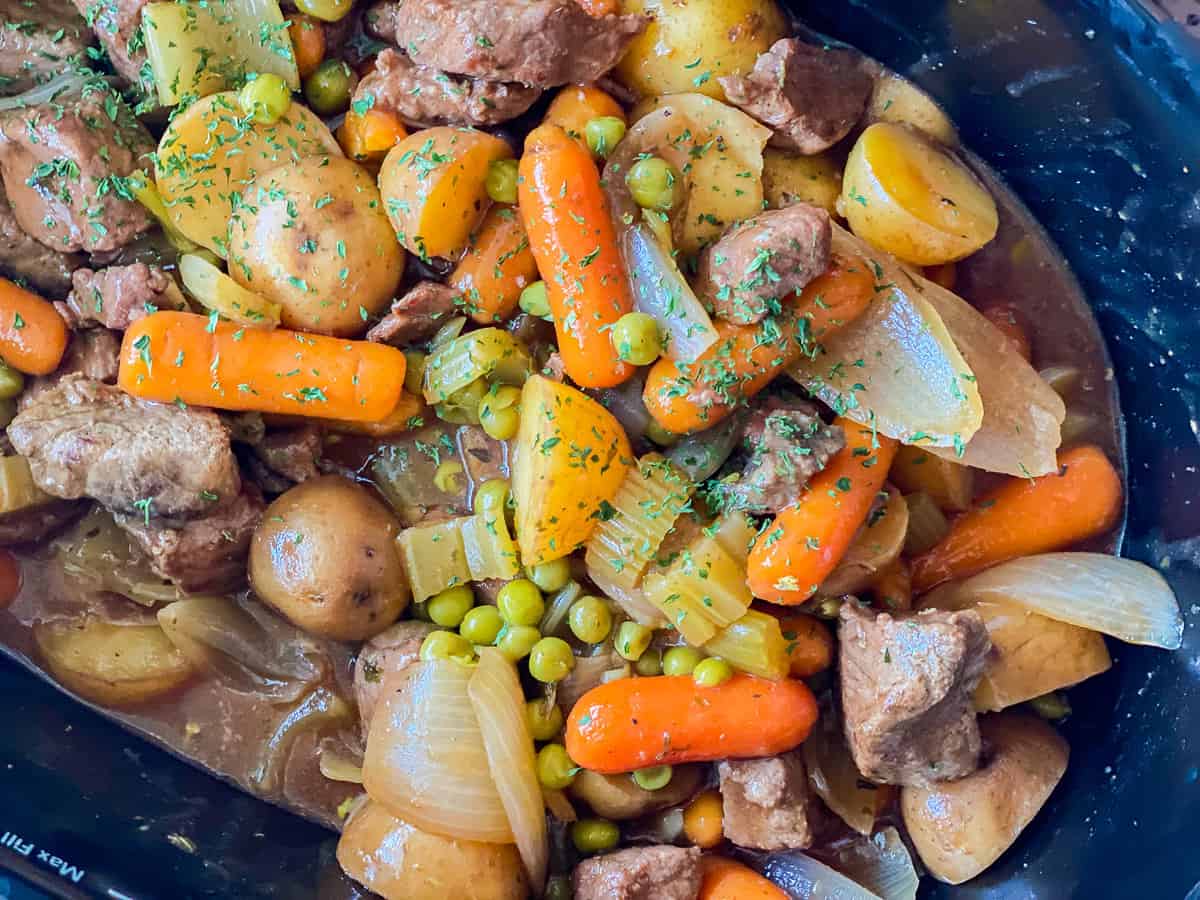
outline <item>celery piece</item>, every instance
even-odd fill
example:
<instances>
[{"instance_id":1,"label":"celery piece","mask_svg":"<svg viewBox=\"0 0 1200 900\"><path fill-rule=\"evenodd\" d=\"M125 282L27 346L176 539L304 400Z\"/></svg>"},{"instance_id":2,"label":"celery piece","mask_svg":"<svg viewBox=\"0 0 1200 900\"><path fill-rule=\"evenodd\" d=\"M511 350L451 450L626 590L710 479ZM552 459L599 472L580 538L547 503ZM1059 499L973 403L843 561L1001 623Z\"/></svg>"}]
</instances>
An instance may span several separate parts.
<instances>
[{"instance_id":1,"label":"celery piece","mask_svg":"<svg viewBox=\"0 0 1200 900\"><path fill-rule=\"evenodd\" d=\"M398 534L397 541L413 594L414 602L421 602L449 587L464 584L472 579L461 529L461 520L453 519L435 524L410 527Z\"/></svg>"},{"instance_id":2,"label":"celery piece","mask_svg":"<svg viewBox=\"0 0 1200 900\"><path fill-rule=\"evenodd\" d=\"M521 385L533 370L533 360L525 346L509 333L500 328L490 327L469 332L447 342L427 357L423 393L430 404L444 401L472 383L484 378L508 384Z\"/></svg>"},{"instance_id":3,"label":"celery piece","mask_svg":"<svg viewBox=\"0 0 1200 900\"><path fill-rule=\"evenodd\" d=\"M517 547L511 536L502 510L497 514L484 512L460 519L462 540L471 580L500 579L508 580L517 576L520 571Z\"/></svg>"},{"instance_id":4,"label":"celery piece","mask_svg":"<svg viewBox=\"0 0 1200 900\"><path fill-rule=\"evenodd\" d=\"M684 550L665 572L648 575L643 586L646 598L662 612L688 642L695 646L704 645L714 637L718 629L727 626L744 615L753 598L747 585L745 565L724 549L716 538L703 534Z\"/></svg>"},{"instance_id":5,"label":"celery piece","mask_svg":"<svg viewBox=\"0 0 1200 900\"><path fill-rule=\"evenodd\" d=\"M748 609L743 616L717 632L704 646L705 652L725 659L733 668L761 677L778 680L786 676L789 670L788 642L784 637L778 620L773 616Z\"/></svg>"},{"instance_id":6,"label":"celery piece","mask_svg":"<svg viewBox=\"0 0 1200 900\"><path fill-rule=\"evenodd\" d=\"M28 462L23 456L0 456L0 514L7 514L51 502L54 498L37 487L33 480Z\"/></svg>"},{"instance_id":7,"label":"celery piece","mask_svg":"<svg viewBox=\"0 0 1200 900\"><path fill-rule=\"evenodd\" d=\"M731 556L743 565L747 564L752 544L757 534L757 530L746 514L740 511L732 511L724 515L715 526L715 533L711 527L707 530L713 534L715 541Z\"/></svg>"}]
</instances>

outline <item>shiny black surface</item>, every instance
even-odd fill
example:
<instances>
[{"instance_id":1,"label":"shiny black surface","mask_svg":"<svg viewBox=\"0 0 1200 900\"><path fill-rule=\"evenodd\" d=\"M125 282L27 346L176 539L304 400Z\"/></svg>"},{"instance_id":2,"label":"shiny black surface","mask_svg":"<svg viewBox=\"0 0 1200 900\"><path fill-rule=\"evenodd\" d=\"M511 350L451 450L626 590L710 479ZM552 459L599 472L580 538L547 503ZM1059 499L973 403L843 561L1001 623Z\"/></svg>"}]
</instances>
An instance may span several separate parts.
<instances>
[{"instance_id":1,"label":"shiny black surface","mask_svg":"<svg viewBox=\"0 0 1200 900\"><path fill-rule=\"evenodd\" d=\"M1043 3L1032 0L811 2L792 5L813 27L863 49L922 85L945 103L968 145L1006 177L1062 248L1087 292L1109 341L1128 427L1131 508L1125 553L1165 567L1188 621L1183 649L1175 653L1113 645L1115 669L1071 693L1076 713L1065 727L1073 750L1068 774L1047 808L999 865L974 883L955 889L928 884L929 896L981 898L1183 898L1200 879L1200 688L1200 574L1200 444L1200 54L1179 29L1165 28L1124 2ZM0 848L0 863L39 872L56 891L87 889L98 897L346 897L331 867L329 834L217 782L71 702L10 663L0 661L0 827L87 871L77 886L46 873L51 862Z\"/></svg>"}]
</instances>

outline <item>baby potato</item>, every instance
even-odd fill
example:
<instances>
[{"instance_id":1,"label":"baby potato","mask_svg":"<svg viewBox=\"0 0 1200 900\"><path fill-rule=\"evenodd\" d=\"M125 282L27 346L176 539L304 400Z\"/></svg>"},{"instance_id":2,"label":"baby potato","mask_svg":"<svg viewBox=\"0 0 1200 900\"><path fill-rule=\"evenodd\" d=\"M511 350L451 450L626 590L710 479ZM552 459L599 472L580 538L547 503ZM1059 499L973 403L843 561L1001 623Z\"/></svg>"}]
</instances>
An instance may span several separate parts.
<instances>
[{"instance_id":1,"label":"baby potato","mask_svg":"<svg viewBox=\"0 0 1200 900\"><path fill-rule=\"evenodd\" d=\"M33 626L33 636L41 656L52 675L64 686L86 700L108 707L123 707L143 703L163 696L183 685L193 675L193 668L186 658L171 642L158 625L115 625L89 616L73 621L40 622Z\"/></svg>"},{"instance_id":2,"label":"baby potato","mask_svg":"<svg viewBox=\"0 0 1200 900\"><path fill-rule=\"evenodd\" d=\"M935 784L929 788L903 787L900 802L904 823L923 863L934 877L951 884L961 884L986 870L1015 840L1042 807L1065 772L1069 753L1068 744L1051 726L1033 716L1008 712L980 718L980 728L987 755L982 768L959 780Z\"/></svg>"},{"instance_id":3,"label":"baby potato","mask_svg":"<svg viewBox=\"0 0 1200 900\"><path fill-rule=\"evenodd\" d=\"M864 119L865 123L887 122L914 127L947 146L954 147L958 145L958 136L950 118L932 98L910 81L892 73L884 73L877 77Z\"/></svg>"},{"instance_id":4,"label":"baby potato","mask_svg":"<svg viewBox=\"0 0 1200 900\"><path fill-rule=\"evenodd\" d=\"M770 208L782 208L801 201L822 208L832 215L837 215L837 201L842 185L842 171L836 161L827 154L800 156L774 149L767 149L763 155L764 166L762 176L764 194Z\"/></svg>"},{"instance_id":5,"label":"baby potato","mask_svg":"<svg viewBox=\"0 0 1200 900\"><path fill-rule=\"evenodd\" d=\"M700 789L705 767L698 765L682 765L674 767L671 781L661 790L647 791L637 785L629 774L607 775L585 769L579 771L568 790L571 796L586 803L597 816L619 821L638 818L651 812L681 803L688 799Z\"/></svg>"},{"instance_id":6,"label":"baby potato","mask_svg":"<svg viewBox=\"0 0 1200 900\"><path fill-rule=\"evenodd\" d=\"M651 22L632 42L616 69L617 77L628 87L641 96L653 96L697 90L723 101L726 95L717 80L721 77L748 73L753 67L757 57L788 32L786 20L774 0L690 0L683 2L668 0L620 0L621 13L649 15Z\"/></svg>"},{"instance_id":7,"label":"baby potato","mask_svg":"<svg viewBox=\"0 0 1200 900\"><path fill-rule=\"evenodd\" d=\"M281 324L293 329L342 337L353 336L365 330L368 318L380 312L393 298L404 268L405 254L392 233L376 184L363 168L348 159L327 156L306 158L259 175L242 191L242 200L229 222L229 273L240 285L281 306Z\"/></svg>"},{"instance_id":8,"label":"baby potato","mask_svg":"<svg viewBox=\"0 0 1200 900\"><path fill-rule=\"evenodd\" d=\"M450 838L424 831L392 815L380 804L368 800L350 816L337 845L336 856L345 874L386 900L524 900L528 895L525 874L515 845L486 843Z\"/></svg>"},{"instance_id":9,"label":"baby potato","mask_svg":"<svg viewBox=\"0 0 1200 900\"><path fill-rule=\"evenodd\" d=\"M855 144L845 165L841 209L855 235L908 263L919 265L938 265L966 257L982 247L996 235L999 214L991 194L962 162L916 130L895 124L880 122L867 127Z\"/></svg>"},{"instance_id":10,"label":"baby potato","mask_svg":"<svg viewBox=\"0 0 1200 900\"><path fill-rule=\"evenodd\" d=\"M457 257L491 203L485 185L490 162L512 157L512 149L502 139L478 130L445 126L416 132L391 148L383 162L379 175L379 187L385 203L386 212L401 244L424 260L433 257Z\"/></svg>"},{"instance_id":11,"label":"baby potato","mask_svg":"<svg viewBox=\"0 0 1200 900\"><path fill-rule=\"evenodd\" d=\"M241 190L261 173L279 166L290 166L309 156L342 156L340 147L324 123L301 103L293 103L281 119L270 124L253 121L240 108L237 92L221 92L202 98L172 118L159 143L155 159L157 189L176 228L187 237L224 258L229 219Z\"/></svg>"},{"instance_id":12,"label":"baby potato","mask_svg":"<svg viewBox=\"0 0 1200 900\"><path fill-rule=\"evenodd\" d=\"M249 562L249 580L258 597L306 632L336 640L359 641L375 636L394 622L409 604L410 590L394 539L400 527L394 515L363 486L339 476L325 476L304 482L283 494L268 507L252 540Z\"/></svg>"}]
</instances>

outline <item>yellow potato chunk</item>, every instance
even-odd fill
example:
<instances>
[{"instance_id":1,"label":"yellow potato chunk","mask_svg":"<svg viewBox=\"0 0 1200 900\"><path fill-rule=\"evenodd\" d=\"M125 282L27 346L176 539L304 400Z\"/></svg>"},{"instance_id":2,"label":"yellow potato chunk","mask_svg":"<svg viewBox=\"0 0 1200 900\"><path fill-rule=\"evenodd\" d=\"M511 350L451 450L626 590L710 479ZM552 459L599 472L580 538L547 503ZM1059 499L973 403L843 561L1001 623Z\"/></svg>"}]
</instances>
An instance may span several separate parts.
<instances>
[{"instance_id":1,"label":"yellow potato chunk","mask_svg":"<svg viewBox=\"0 0 1200 900\"><path fill-rule=\"evenodd\" d=\"M857 141L846 163L842 193L842 211L855 235L906 262L919 265L936 265L960 259L978 250L995 236L998 226L998 211L991 195L970 170L953 155L913 129L889 123L877 123L868 127Z\"/></svg>"},{"instance_id":2,"label":"yellow potato chunk","mask_svg":"<svg viewBox=\"0 0 1200 900\"><path fill-rule=\"evenodd\" d=\"M800 156L774 149L767 149L763 155L763 192L770 208L782 208L801 201L824 209L832 215L837 215L837 202L842 186L842 169L833 158L826 154Z\"/></svg>"},{"instance_id":3,"label":"yellow potato chunk","mask_svg":"<svg viewBox=\"0 0 1200 900\"><path fill-rule=\"evenodd\" d=\"M919 129L944 144L953 147L958 145L958 136L950 118L938 104L918 87L898 75L887 73L877 78L865 116L866 123L887 122L906 125Z\"/></svg>"},{"instance_id":4,"label":"yellow potato chunk","mask_svg":"<svg viewBox=\"0 0 1200 900\"><path fill-rule=\"evenodd\" d=\"M379 185L387 215L401 244L422 259L433 257L454 257L464 249L472 233L490 204L486 184L489 163L512 157L511 147L501 139L478 130L445 126L427 129L413 134L393 147L384 160L379 175Z\"/></svg>"}]
</instances>

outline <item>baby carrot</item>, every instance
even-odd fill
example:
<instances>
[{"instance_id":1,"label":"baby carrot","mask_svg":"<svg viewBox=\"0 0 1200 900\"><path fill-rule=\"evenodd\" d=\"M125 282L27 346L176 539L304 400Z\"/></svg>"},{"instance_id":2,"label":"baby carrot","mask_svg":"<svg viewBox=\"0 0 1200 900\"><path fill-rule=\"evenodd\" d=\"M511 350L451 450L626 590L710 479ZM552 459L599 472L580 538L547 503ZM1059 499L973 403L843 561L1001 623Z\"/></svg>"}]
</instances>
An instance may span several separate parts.
<instances>
[{"instance_id":1,"label":"baby carrot","mask_svg":"<svg viewBox=\"0 0 1200 900\"><path fill-rule=\"evenodd\" d=\"M519 169L519 207L539 271L544 279L566 373L581 387L610 387L625 382L635 373L635 366L620 360L610 338L610 328L634 306L597 168L588 153L556 125L541 125L528 135Z\"/></svg>"},{"instance_id":2,"label":"baby carrot","mask_svg":"<svg viewBox=\"0 0 1200 900\"><path fill-rule=\"evenodd\" d=\"M494 204L488 211L483 221L470 238L467 249L449 278L449 284L463 295L466 311L476 323L491 325L507 320L516 309L522 289L537 280L538 271L523 225L516 209L510 205Z\"/></svg>"},{"instance_id":3,"label":"baby carrot","mask_svg":"<svg viewBox=\"0 0 1200 900\"><path fill-rule=\"evenodd\" d=\"M544 122L559 126L570 136L585 145L584 130L588 120L601 117L614 117L625 121L625 113L620 104L607 93L595 86L574 84L564 86L555 97L546 111Z\"/></svg>"},{"instance_id":4,"label":"baby carrot","mask_svg":"<svg viewBox=\"0 0 1200 900\"><path fill-rule=\"evenodd\" d=\"M789 674L794 677L803 678L812 676L828 668L832 664L833 648L833 639L828 627L811 615L798 613L781 616L779 622L787 647L790 665Z\"/></svg>"},{"instance_id":5,"label":"baby carrot","mask_svg":"<svg viewBox=\"0 0 1200 900\"><path fill-rule=\"evenodd\" d=\"M848 419L840 416L836 421L845 431L847 445L811 480L797 503L781 511L756 540L748 560L748 583L755 596L776 603L795 605L807 600L841 560L867 516L885 480L897 447L896 442Z\"/></svg>"},{"instance_id":6,"label":"baby carrot","mask_svg":"<svg viewBox=\"0 0 1200 900\"><path fill-rule=\"evenodd\" d=\"M1101 449L1086 444L1059 455L1059 471L1033 479L1012 479L986 496L971 510L954 519L948 534L940 543L913 561L913 586L919 593L947 580L965 577L1004 561L1022 556L1061 550L1108 531L1118 520L1122 507L1122 486L1118 473Z\"/></svg>"},{"instance_id":7,"label":"baby carrot","mask_svg":"<svg viewBox=\"0 0 1200 900\"><path fill-rule=\"evenodd\" d=\"M158 312L137 321L124 333L118 381L121 389L134 396L159 402L178 402L229 410L246 410L368 422L380 421L398 406L407 363L401 351L385 345L302 333L278 328L271 330L248 328L191 313Z\"/></svg>"},{"instance_id":8,"label":"baby carrot","mask_svg":"<svg viewBox=\"0 0 1200 900\"><path fill-rule=\"evenodd\" d=\"M623 773L655 765L777 755L794 748L806 738L818 715L814 697L803 682L790 679L771 681L740 673L717 687L700 687L691 676L657 676L615 680L595 687L580 698L570 712L566 727L566 748L572 760L581 767L607 774Z\"/></svg>"},{"instance_id":9,"label":"baby carrot","mask_svg":"<svg viewBox=\"0 0 1200 900\"><path fill-rule=\"evenodd\" d=\"M51 303L7 279L0 278L0 357L12 368L28 374L41 375L52 373L58 366L66 349L69 335L66 324Z\"/></svg>"},{"instance_id":10,"label":"baby carrot","mask_svg":"<svg viewBox=\"0 0 1200 900\"><path fill-rule=\"evenodd\" d=\"M379 109L369 109L361 114L349 110L337 132L337 139L345 154L354 160L381 162L391 148L408 136L408 132L400 118L393 113Z\"/></svg>"},{"instance_id":11,"label":"baby carrot","mask_svg":"<svg viewBox=\"0 0 1200 900\"><path fill-rule=\"evenodd\" d=\"M706 856L701 859L702 875L702 884L697 900L789 900L789 895L768 879L742 864L721 856Z\"/></svg>"},{"instance_id":12,"label":"baby carrot","mask_svg":"<svg viewBox=\"0 0 1200 900\"><path fill-rule=\"evenodd\" d=\"M738 405L755 395L803 354L815 352L816 342L852 321L865 310L875 293L875 277L862 259L847 260L834 257L829 270L805 287L803 291L785 307L783 314L753 325L740 325L723 321L717 322L718 340L691 365L681 365L664 356L650 368L643 394L644 405L658 424L668 431L679 434L702 430L720 422Z\"/></svg>"},{"instance_id":13,"label":"baby carrot","mask_svg":"<svg viewBox=\"0 0 1200 900\"><path fill-rule=\"evenodd\" d=\"M324 58L326 51L326 38L323 24L314 18L303 14L293 13L290 17L291 21L288 30L299 75L303 79L315 71Z\"/></svg>"}]
</instances>

